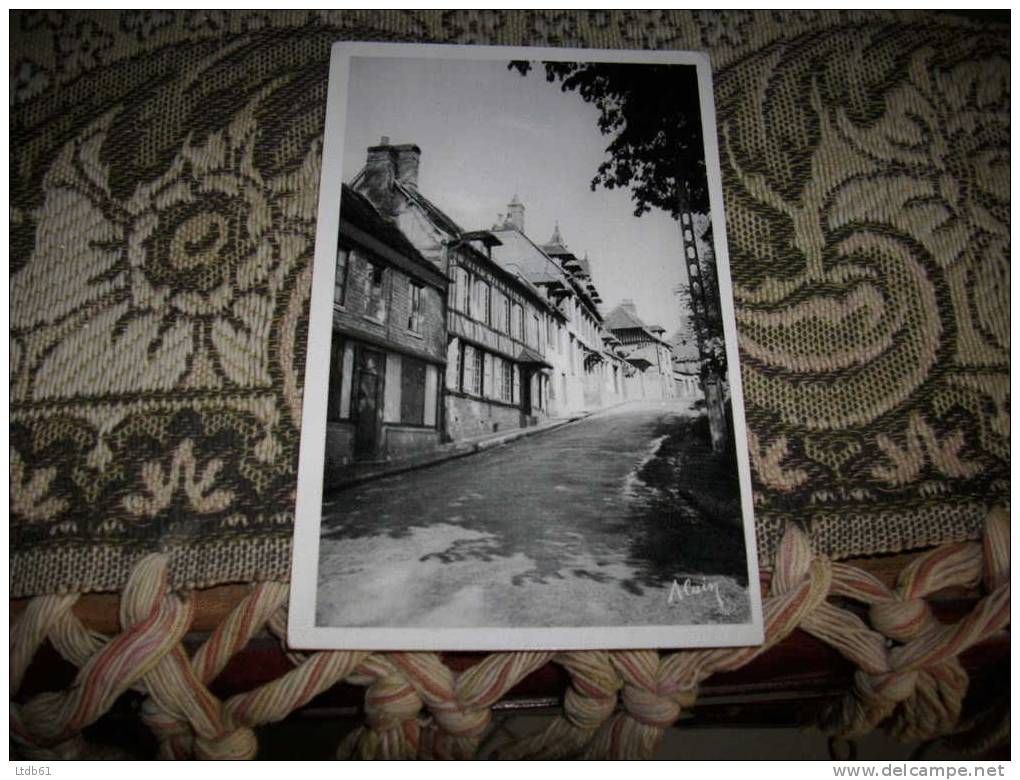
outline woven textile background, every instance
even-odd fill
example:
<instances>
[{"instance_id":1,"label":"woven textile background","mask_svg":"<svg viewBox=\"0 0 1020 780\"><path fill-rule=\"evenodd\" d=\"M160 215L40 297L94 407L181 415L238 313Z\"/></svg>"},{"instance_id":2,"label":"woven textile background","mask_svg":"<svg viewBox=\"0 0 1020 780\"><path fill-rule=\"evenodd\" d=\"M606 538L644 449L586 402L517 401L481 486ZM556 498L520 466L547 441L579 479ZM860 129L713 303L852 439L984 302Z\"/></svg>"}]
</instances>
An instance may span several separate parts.
<instances>
[{"instance_id":1,"label":"woven textile background","mask_svg":"<svg viewBox=\"0 0 1020 780\"><path fill-rule=\"evenodd\" d=\"M11 359L11 595L120 589L137 559L151 551L166 552L176 586L287 578L294 505L305 333L330 43L339 39L394 40L707 50L713 59L723 175L762 563L767 566L785 518L802 521L819 553L844 556L908 549L977 536L989 507L1009 500L1009 26L945 15L881 12L404 12L266 13L124 11L115 13L13 13L11 17Z\"/></svg>"}]
</instances>

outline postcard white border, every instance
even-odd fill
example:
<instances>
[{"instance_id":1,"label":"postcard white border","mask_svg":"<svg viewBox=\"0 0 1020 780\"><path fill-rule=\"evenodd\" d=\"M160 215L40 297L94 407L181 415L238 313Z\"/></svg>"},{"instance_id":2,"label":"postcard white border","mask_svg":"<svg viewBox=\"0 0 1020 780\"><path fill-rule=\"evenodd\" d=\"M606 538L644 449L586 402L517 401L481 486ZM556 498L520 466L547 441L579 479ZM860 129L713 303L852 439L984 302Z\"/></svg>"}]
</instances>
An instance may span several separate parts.
<instances>
[{"instance_id":1,"label":"postcard white border","mask_svg":"<svg viewBox=\"0 0 1020 780\"><path fill-rule=\"evenodd\" d=\"M714 99L708 55L697 52L640 51L518 47L340 42L333 45L330 67L311 299L291 577L288 641L293 648L307 649L436 650L563 650L714 647L755 645L763 642L761 597L742 391L725 226ZM697 68L713 236L724 328L742 505L751 623L733 625L639 626L510 628L504 627L432 628L323 627L315 625L326 422L326 395L331 334L332 291L338 231L349 65L351 56L459 59L474 60L591 61L693 65Z\"/></svg>"}]
</instances>

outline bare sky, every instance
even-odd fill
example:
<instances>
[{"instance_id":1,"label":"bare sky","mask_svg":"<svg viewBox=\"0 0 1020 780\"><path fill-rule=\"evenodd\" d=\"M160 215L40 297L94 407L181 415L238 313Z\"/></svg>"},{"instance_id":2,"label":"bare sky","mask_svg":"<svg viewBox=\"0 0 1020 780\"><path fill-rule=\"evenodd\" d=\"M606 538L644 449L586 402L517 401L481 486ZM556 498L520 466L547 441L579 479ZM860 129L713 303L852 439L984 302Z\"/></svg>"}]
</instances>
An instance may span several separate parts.
<instances>
[{"instance_id":1,"label":"bare sky","mask_svg":"<svg viewBox=\"0 0 1020 780\"><path fill-rule=\"evenodd\" d=\"M649 324L661 324L671 334L680 323L673 287L686 280L678 227L668 215L655 210L636 219L628 190L589 189L610 138L600 135L596 123L598 111L573 92L562 93L558 84L546 83L541 66L524 77L501 61L352 57L343 174L347 182L364 166L366 149L387 135L393 144L416 143L422 150L418 188L465 229L490 228L516 192L525 206L525 233L538 244L547 243L558 220L565 243L579 258L588 255L605 314L623 298L635 299L639 315Z\"/></svg>"}]
</instances>

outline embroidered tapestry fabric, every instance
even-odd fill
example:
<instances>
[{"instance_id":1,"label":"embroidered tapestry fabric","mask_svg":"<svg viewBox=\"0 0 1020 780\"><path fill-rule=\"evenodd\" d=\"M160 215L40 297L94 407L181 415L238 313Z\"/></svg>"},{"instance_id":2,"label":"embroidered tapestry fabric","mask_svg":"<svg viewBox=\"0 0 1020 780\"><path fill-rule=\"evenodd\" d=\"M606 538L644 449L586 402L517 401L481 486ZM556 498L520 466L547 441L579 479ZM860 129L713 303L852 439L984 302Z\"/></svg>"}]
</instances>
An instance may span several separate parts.
<instances>
[{"instance_id":1,"label":"embroidered tapestry fabric","mask_svg":"<svg viewBox=\"0 0 1020 780\"><path fill-rule=\"evenodd\" d=\"M989 508L1007 501L1009 473L1009 24L947 14L876 12L313 12L128 11L96 13L16 12L11 14L10 339L11 596L121 589L135 563L154 550L168 555L170 580L178 587L287 578L296 485L304 347L330 44L341 39L706 50L713 62L727 223L744 381L761 561L770 563L785 519L799 520L818 552L838 557L910 549L977 537Z\"/></svg>"}]
</instances>

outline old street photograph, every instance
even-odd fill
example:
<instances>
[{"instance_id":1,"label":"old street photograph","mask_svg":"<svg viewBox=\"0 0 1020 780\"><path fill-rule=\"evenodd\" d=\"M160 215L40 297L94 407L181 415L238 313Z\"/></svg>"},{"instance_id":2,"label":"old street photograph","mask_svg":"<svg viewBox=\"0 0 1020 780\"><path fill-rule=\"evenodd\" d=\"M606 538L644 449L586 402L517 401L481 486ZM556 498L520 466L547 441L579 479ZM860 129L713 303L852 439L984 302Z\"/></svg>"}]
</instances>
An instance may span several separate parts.
<instances>
[{"instance_id":1,"label":"old street photograph","mask_svg":"<svg viewBox=\"0 0 1020 780\"><path fill-rule=\"evenodd\" d=\"M324 441L314 620L324 627L400 627L707 626L751 621L748 557L736 447L744 432L734 424L704 143L698 76L695 65L421 57L351 56L346 87L337 248L333 273Z\"/></svg>"}]
</instances>

